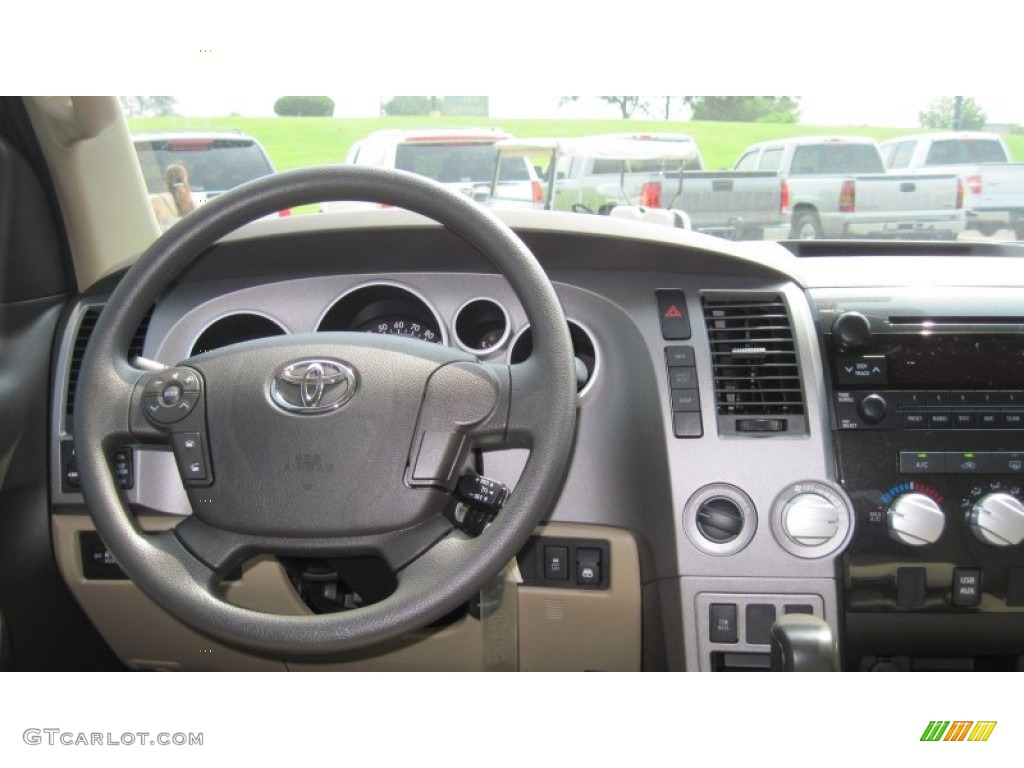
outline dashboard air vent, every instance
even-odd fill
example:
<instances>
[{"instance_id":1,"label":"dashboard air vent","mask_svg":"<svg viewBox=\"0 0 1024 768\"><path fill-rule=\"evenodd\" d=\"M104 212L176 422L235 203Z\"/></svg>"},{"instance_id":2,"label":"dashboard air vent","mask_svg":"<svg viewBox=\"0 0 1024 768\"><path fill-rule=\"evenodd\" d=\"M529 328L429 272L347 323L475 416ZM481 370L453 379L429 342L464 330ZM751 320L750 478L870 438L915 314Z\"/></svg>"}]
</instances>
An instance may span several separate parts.
<instances>
[{"instance_id":1,"label":"dashboard air vent","mask_svg":"<svg viewBox=\"0 0 1024 768\"><path fill-rule=\"evenodd\" d=\"M76 333L69 362L67 395L65 403L65 422L69 431L72 420L77 386L81 367L87 345L103 307L99 305L88 306L82 313ZM137 357L142 355L146 336L154 308L152 306L142 320L129 345L128 358Z\"/></svg>"},{"instance_id":2,"label":"dashboard air vent","mask_svg":"<svg viewBox=\"0 0 1024 768\"><path fill-rule=\"evenodd\" d=\"M759 436L806 434L805 408L795 343L787 307L780 295L703 296L703 309L710 343L715 387L715 400L720 434Z\"/></svg>"}]
</instances>

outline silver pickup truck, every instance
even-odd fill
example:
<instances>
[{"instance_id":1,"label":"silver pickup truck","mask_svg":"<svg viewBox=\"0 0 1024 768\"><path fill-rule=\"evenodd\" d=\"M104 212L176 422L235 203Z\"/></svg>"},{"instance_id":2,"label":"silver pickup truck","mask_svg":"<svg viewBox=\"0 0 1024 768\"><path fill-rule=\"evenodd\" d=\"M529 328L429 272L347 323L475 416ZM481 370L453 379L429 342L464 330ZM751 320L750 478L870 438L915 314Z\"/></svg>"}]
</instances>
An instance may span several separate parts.
<instances>
[{"instance_id":1,"label":"silver pickup truck","mask_svg":"<svg viewBox=\"0 0 1024 768\"><path fill-rule=\"evenodd\" d=\"M569 139L527 139L497 143L499 157L522 156L545 161L547 168L542 179L547 188L544 208L554 210L607 214L616 208L624 206L675 211L689 229L735 239L759 239L767 232L778 234L784 226L782 183L776 172L705 171L697 145L689 135L677 133L648 133L644 134L608 134Z\"/></svg>"},{"instance_id":2,"label":"silver pickup truck","mask_svg":"<svg viewBox=\"0 0 1024 768\"><path fill-rule=\"evenodd\" d=\"M881 143L880 147L885 164L892 171L904 173L922 170L940 171L957 174L963 183L965 196L964 205L968 228L980 231L983 235L992 235L1002 229L1012 229L1017 240L1024 239L1024 164L1012 164L1006 146L998 134L981 132L948 132L900 137Z\"/></svg>"},{"instance_id":3,"label":"silver pickup truck","mask_svg":"<svg viewBox=\"0 0 1024 768\"><path fill-rule=\"evenodd\" d=\"M791 239L881 237L886 238L955 239L965 227L962 185L956 173L895 175L886 172L877 145L870 138L812 136L762 142L751 146L741 156L735 166L738 171L758 170L778 172L783 184L784 208L788 213Z\"/></svg>"}]
</instances>

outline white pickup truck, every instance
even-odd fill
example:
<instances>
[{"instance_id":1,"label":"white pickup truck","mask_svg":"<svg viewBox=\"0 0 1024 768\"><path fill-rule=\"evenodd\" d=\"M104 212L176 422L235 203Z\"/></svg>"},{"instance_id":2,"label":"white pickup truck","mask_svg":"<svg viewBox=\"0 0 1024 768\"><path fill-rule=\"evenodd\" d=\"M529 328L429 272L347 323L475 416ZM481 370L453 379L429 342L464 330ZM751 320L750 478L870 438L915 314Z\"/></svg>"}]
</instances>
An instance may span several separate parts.
<instances>
[{"instance_id":1,"label":"white pickup truck","mask_svg":"<svg viewBox=\"0 0 1024 768\"><path fill-rule=\"evenodd\" d=\"M920 170L938 170L957 174L963 183L965 195L964 205L968 228L977 230L985 235L992 235L1002 229L1012 229L1017 240L1024 239L1024 164L1013 164L1006 146L998 134L981 132L948 132L900 137L883 142L880 146L885 166L896 172L912 172Z\"/></svg>"},{"instance_id":2,"label":"white pickup truck","mask_svg":"<svg viewBox=\"0 0 1024 768\"><path fill-rule=\"evenodd\" d=\"M547 187L544 208L552 210L607 214L620 207L674 210L688 228L733 239L760 239L768 231L776 235L784 225L782 183L776 172L705 171L697 145L689 135L677 133L620 134L591 135L572 139L529 139L500 142L496 144L500 158L529 157L534 161L545 160L547 167L542 180Z\"/></svg>"},{"instance_id":3,"label":"white pickup truck","mask_svg":"<svg viewBox=\"0 0 1024 768\"><path fill-rule=\"evenodd\" d=\"M789 236L794 239L846 238L874 238L955 239L965 227L962 185L956 173L895 175L886 172L878 147L871 138L844 136L810 136L763 142L750 146L740 157L735 166L738 171L772 171L778 173L783 182L784 208L789 214Z\"/></svg>"}]
</instances>

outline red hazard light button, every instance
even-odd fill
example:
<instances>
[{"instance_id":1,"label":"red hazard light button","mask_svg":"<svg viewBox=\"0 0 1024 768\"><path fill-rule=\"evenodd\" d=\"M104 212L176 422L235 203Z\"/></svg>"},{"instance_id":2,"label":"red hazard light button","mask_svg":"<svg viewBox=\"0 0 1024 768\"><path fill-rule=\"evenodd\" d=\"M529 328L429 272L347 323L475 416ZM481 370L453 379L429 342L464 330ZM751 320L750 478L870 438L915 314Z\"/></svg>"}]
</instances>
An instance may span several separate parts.
<instances>
[{"instance_id":1,"label":"red hazard light button","mask_svg":"<svg viewBox=\"0 0 1024 768\"><path fill-rule=\"evenodd\" d=\"M692 336L685 295L682 290L657 290L656 292L661 330L663 339L670 340L688 339Z\"/></svg>"}]
</instances>

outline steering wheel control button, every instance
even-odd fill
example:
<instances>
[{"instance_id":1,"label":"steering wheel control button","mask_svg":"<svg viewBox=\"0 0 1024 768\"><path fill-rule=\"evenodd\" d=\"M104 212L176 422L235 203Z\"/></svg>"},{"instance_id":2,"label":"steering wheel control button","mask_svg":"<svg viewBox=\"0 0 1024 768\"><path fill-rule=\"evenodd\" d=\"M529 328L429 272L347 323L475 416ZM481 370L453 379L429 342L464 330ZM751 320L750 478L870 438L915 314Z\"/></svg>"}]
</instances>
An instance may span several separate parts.
<instances>
[{"instance_id":1,"label":"steering wheel control button","mask_svg":"<svg viewBox=\"0 0 1024 768\"><path fill-rule=\"evenodd\" d=\"M173 450L182 478L186 483L197 484L204 484L210 481L209 463L205 443L202 434L198 432L183 432L173 434L172 439Z\"/></svg>"},{"instance_id":2,"label":"steering wheel control button","mask_svg":"<svg viewBox=\"0 0 1024 768\"><path fill-rule=\"evenodd\" d=\"M738 612L736 604L712 603L709 607L709 638L711 643L732 644L738 643L738 631L737 618Z\"/></svg>"},{"instance_id":3,"label":"steering wheel control button","mask_svg":"<svg viewBox=\"0 0 1024 768\"><path fill-rule=\"evenodd\" d=\"M953 577L952 594L951 598L953 605L961 607L977 607L981 601L981 585L982 577L980 569L970 568L954 568Z\"/></svg>"},{"instance_id":4,"label":"steering wheel control button","mask_svg":"<svg viewBox=\"0 0 1024 768\"><path fill-rule=\"evenodd\" d=\"M198 403L201 392L201 381L198 373L189 368L175 367L153 374L146 383L143 389L143 410L147 419L155 425L164 426L180 422L192 413Z\"/></svg>"},{"instance_id":5,"label":"steering wheel control button","mask_svg":"<svg viewBox=\"0 0 1024 768\"><path fill-rule=\"evenodd\" d=\"M183 388L176 383L171 383L165 387L160 396L161 404L167 407L174 407L181 399L184 392Z\"/></svg>"},{"instance_id":6,"label":"steering wheel control button","mask_svg":"<svg viewBox=\"0 0 1024 768\"><path fill-rule=\"evenodd\" d=\"M545 546L543 552L543 569L545 580L562 581L568 581L569 577L568 548L561 546Z\"/></svg>"},{"instance_id":7,"label":"steering wheel control button","mask_svg":"<svg viewBox=\"0 0 1024 768\"><path fill-rule=\"evenodd\" d=\"M146 416L153 423L164 426L176 423L187 417L193 410L198 400L198 394L182 394L179 399L175 401L173 405L167 403L163 395L145 395L144 400L144 408Z\"/></svg>"},{"instance_id":8,"label":"steering wheel control button","mask_svg":"<svg viewBox=\"0 0 1024 768\"><path fill-rule=\"evenodd\" d=\"M684 291L679 290L657 290L656 293L662 337L667 340L682 340L691 338L691 329Z\"/></svg>"}]
</instances>

